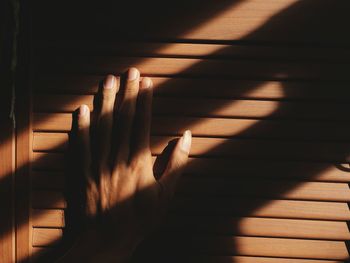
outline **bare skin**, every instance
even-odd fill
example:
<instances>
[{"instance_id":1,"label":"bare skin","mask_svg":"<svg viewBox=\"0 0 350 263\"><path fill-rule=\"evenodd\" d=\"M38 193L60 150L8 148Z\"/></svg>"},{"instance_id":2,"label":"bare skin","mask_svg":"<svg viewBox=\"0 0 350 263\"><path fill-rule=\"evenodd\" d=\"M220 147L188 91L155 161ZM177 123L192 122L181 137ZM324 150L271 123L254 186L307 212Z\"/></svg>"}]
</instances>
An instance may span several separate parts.
<instances>
[{"instance_id":1,"label":"bare skin","mask_svg":"<svg viewBox=\"0 0 350 263\"><path fill-rule=\"evenodd\" d=\"M131 256L136 247L145 237L160 221L175 190L176 184L187 161L191 145L191 132L187 131L177 141L166 163L159 179L155 177L150 146L150 133L152 100L153 92L151 79L144 77L140 82L140 72L135 68L130 68L126 74L126 80L121 82L119 78L109 74L104 82L100 100L100 109L90 121L90 109L85 105L80 106L76 124L77 128L76 141L80 158L79 167L83 174L86 181L86 193L85 215L86 219L92 222L76 244L59 262L126 262ZM95 130L94 137L90 131L91 126ZM97 143L93 148L91 142Z\"/></svg>"}]
</instances>

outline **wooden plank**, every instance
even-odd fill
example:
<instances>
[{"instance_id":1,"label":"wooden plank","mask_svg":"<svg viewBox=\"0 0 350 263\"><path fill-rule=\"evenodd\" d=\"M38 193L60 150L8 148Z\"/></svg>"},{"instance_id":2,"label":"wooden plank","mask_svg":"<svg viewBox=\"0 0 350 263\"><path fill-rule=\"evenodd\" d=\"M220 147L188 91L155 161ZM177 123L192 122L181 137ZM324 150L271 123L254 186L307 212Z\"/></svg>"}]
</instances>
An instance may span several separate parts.
<instances>
[{"instance_id":1,"label":"wooden plank","mask_svg":"<svg viewBox=\"0 0 350 263\"><path fill-rule=\"evenodd\" d=\"M33 48L36 56L49 55L53 54L58 55L76 54L83 55L104 55L140 57L191 57L214 58L235 58L258 59L298 61L298 60L307 61L313 60L322 61L346 61L350 59L350 51L347 49L343 49L328 47L329 48L315 46L311 47L289 46L246 45L215 43L216 44L206 43L160 43L152 42L112 41L68 41L60 40L55 42L49 41L35 42Z\"/></svg>"},{"instance_id":2,"label":"wooden plank","mask_svg":"<svg viewBox=\"0 0 350 263\"><path fill-rule=\"evenodd\" d=\"M229 178L236 178L236 176L241 176L245 178L272 178L279 178L285 180L282 178L301 178L318 181L324 181L347 182L350 178L348 170L349 165L347 164L307 162L301 162L285 161L281 162L260 160L238 160L228 159L206 158L190 158L188 163L185 169L185 173L196 176L203 176ZM267 171L263 173L260 171Z\"/></svg>"},{"instance_id":3,"label":"wooden plank","mask_svg":"<svg viewBox=\"0 0 350 263\"><path fill-rule=\"evenodd\" d=\"M54 72L65 73L104 74L112 73L119 74L124 72L131 66L135 66L145 75L168 76L206 76L222 78L222 77L259 79L277 79L284 80L293 79L324 80L349 80L347 72L349 64L331 62L327 63L315 62L304 63L296 62L255 61L240 59L231 60L183 58L153 58L143 59L128 57L98 56L78 56L74 55L70 56L62 56L42 56L35 61L35 66L37 74Z\"/></svg>"},{"instance_id":4,"label":"wooden plank","mask_svg":"<svg viewBox=\"0 0 350 263\"><path fill-rule=\"evenodd\" d=\"M341 162L346 162L348 161L347 157L350 146L345 143L328 143L298 142L300 141L292 142L282 141L248 140L230 139L212 138L194 137L192 140L191 152L189 153L193 156L228 157L244 158L254 158L288 160L330 161ZM151 152L156 155L160 154L170 140L171 140L175 137L158 136L156 137L151 137Z\"/></svg>"},{"instance_id":5,"label":"wooden plank","mask_svg":"<svg viewBox=\"0 0 350 263\"><path fill-rule=\"evenodd\" d=\"M350 143L309 142L289 141L280 141L258 140L248 139L250 140L213 138L193 137L190 155L195 156L226 157L275 159L286 160L323 161L348 162L348 149L350 149ZM62 151L67 149L68 139L67 134L61 133L35 133L33 143L33 151ZM159 136L151 136L151 148L152 154L157 155L161 153L166 146L168 142L177 137Z\"/></svg>"},{"instance_id":6,"label":"wooden plank","mask_svg":"<svg viewBox=\"0 0 350 263\"><path fill-rule=\"evenodd\" d=\"M182 135L186 129L191 129L193 136L253 138L280 139L290 139L344 141L349 141L350 124L343 122L336 123L332 122L290 121L246 119L210 118L186 117L165 117L157 116L152 118L151 131L152 135ZM71 130L72 118L71 114L63 113L59 114L55 113L36 113L34 116L34 131L51 131L66 132ZM65 134L51 136L60 136L64 137Z\"/></svg>"},{"instance_id":7,"label":"wooden plank","mask_svg":"<svg viewBox=\"0 0 350 263\"><path fill-rule=\"evenodd\" d=\"M0 198L1 216L0 223L0 262L5 263L11 263L15 261L15 209L14 205L15 201L14 185L15 169L15 128L14 130L12 119L9 115L11 110L12 90L12 69L11 65L13 54L14 36L14 11L12 5L7 1L0 2L0 21L1 25L0 30L0 85L1 92L0 101L0 190Z\"/></svg>"},{"instance_id":8,"label":"wooden plank","mask_svg":"<svg viewBox=\"0 0 350 263\"><path fill-rule=\"evenodd\" d=\"M200 237L184 235L176 235L167 240L167 245L162 244L162 254L169 251L169 243L179 242L179 247L181 247L181 251L186 250L186 245L191 244L192 253L204 251L210 255L216 253L233 254L253 256L267 256L323 259L330 259L345 260L349 255L344 242L338 241L305 240L297 239L272 238L252 237L242 237L238 236L228 237L202 236ZM50 246L62 237L62 229L33 228L33 246Z\"/></svg>"},{"instance_id":9,"label":"wooden plank","mask_svg":"<svg viewBox=\"0 0 350 263\"><path fill-rule=\"evenodd\" d=\"M216 218L201 216L169 216L162 226L160 231L165 234L170 232L183 233L220 234L225 235L225 234L245 236L280 237L315 239L338 240L350 240L350 233L346 222L338 221L308 220L281 219L277 218L264 218L244 217L240 218L226 217L216 217ZM64 217L64 211L55 209L32 209L33 227L52 227L61 228L65 226Z\"/></svg>"},{"instance_id":10,"label":"wooden plank","mask_svg":"<svg viewBox=\"0 0 350 263\"><path fill-rule=\"evenodd\" d=\"M239 215L246 216L269 217L286 218L309 219L334 220L350 220L350 212L347 203L337 202L326 202L306 201L284 200L256 199L247 198L241 199L225 197L215 197L197 196L195 197L176 197L173 202L171 212L179 214L183 214L196 215L200 214L223 215ZM62 209L66 208L66 202L61 192L53 191L32 191L32 207L36 209L42 209L49 208Z\"/></svg>"},{"instance_id":11,"label":"wooden plank","mask_svg":"<svg viewBox=\"0 0 350 263\"><path fill-rule=\"evenodd\" d=\"M170 235L173 233L184 234L188 233L195 234L205 234L251 236L274 237L302 238L311 239L342 240L350 240L350 234L347 222L335 221L312 220L269 218L243 217L239 218L235 217L222 217L200 216L169 216L163 225L160 231L166 235Z\"/></svg>"},{"instance_id":12,"label":"wooden plank","mask_svg":"<svg viewBox=\"0 0 350 263\"><path fill-rule=\"evenodd\" d=\"M211 158L190 158L184 173L196 176L203 176L201 175L228 178L236 178L236 176L246 177L271 178L299 178L310 179L318 181L350 182L349 165L345 163L329 163L286 161L247 160L239 160ZM62 171L65 165L63 153L56 153L34 152L33 155L33 169L38 170ZM261 173L261 171L266 171L266 173Z\"/></svg>"},{"instance_id":13,"label":"wooden plank","mask_svg":"<svg viewBox=\"0 0 350 263\"><path fill-rule=\"evenodd\" d=\"M35 190L31 192L32 202L32 208L36 209L37 208L41 209L42 208L47 208L62 209L66 208L67 204L63 193L58 191Z\"/></svg>"},{"instance_id":14,"label":"wooden plank","mask_svg":"<svg viewBox=\"0 0 350 263\"><path fill-rule=\"evenodd\" d=\"M39 133L41 134L34 133L33 142L33 151L48 151L52 150L61 151L65 150L68 148L69 136L67 133Z\"/></svg>"},{"instance_id":15,"label":"wooden plank","mask_svg":"<svg viewBox=\"0 0 350 263\"><path fill-rule=\"evenodd\" d=\"M186 195L227 196L240 196L263 197L268 197L285 199L300 200L332 201L349 202L350 200L350 189L347 183L335 183L313 182L293 181L259 180L254 180L250 179L240 180L217 179L209 178L201 178L191 179L184 177L179 182L177 190L178 195Z\"/></svg>"},{"instance_id":16,"label":"wooden plank","mask_svg":"<svg viewBox=\"0 0 350 263\"><path fill-rule=\"evenodd\" d=\"M333 5L328 1L307 2L291 0L276 1L272 0L262 2L258 0L209 2L205 3L197 0L175 3L170 6L158 0L154 0L147 3L140 3L139 10L134 10L134 19L131 20L124 10L132 10L134 6L130 3L116 3L107 1L109 9L104 9L107 3L90 3L85 6L85 11L77 22L76 15L80 9L78 2L66 10L66 5L61 3L49 4L44 1L40 1L33 6L33 17L34 39L103 39L107 41L111 39L161 39L170 40L223 41L239 41L251 43L253 41L273 43L285 43L332 44L345 45L349 43L349 37L343 33L344 25L349 24L346 10L349 10L349 3L345 0L338 1L337 5ZM120 15L116 18L114 10L121 10ZM313 16L315 23L310 23L309 16ZM61 13L65 13L65 21L61 19ZM104 11L96 13L96 10ZM41 21L46 21L45 25Z\"/></svg>"},{"instance_id":17,"label":"wooden plank","mask_svg":"<svg viewBox=\"0 0 350 263\"><path fill-rule=\"evenodd\" d=\"M30 177L32 145L31 98L31 91L29 77L29 46L28 11L28 3L21 3L21 12L20 26L21 32L17 41L19 43L16 63L16 99L14 105L15 118L16 124L16 163L15 186L16 200L15 198L16 220L16 237L15 241L16 251L16 258L17 262L25 263L30 262L31 250L31 240L32 234L30 212Z\"/></svg>"},{"instance_id":18,"label":"wooden plank","mask_svg":"<svg viewBox=\"0 0 350 263\"><path fill-rule=\"evenodd\" d=\"M0 203L1 210L0 231L1 240L0 241L0 262L9 263L14 262L15 246L14 248L15 230L14 221L15 223L14 204L15 197L14 188L15 160L15 135L11 120L2 118L5 116L0 116L0 126L1 130L0 135L0 140L1 144L0 149Z\"/></svg>"},{"instance_id":19,"label":"wooden plank","mask_svg":"<svg viewBox=\"0 0 350 263\"><path fill-rule=\"evenodd\" d=\"M34 228L33 231L32 244L34 247L39 246L37 247L46 246L53 246L57 245L62 237L63 233L63 229L47 228Z\"/></svg>"},{"instance_id":20,"label":"wooden plank","mask_svg":"<svg viewBox=\"0 0 350 263\"><path fill-rule=\"evenodd\" d=\"M52 113L48 114L37 113L33 114L33 129L34 131L41 130L46 130L65 131L69 131L71 130L72 120L72 114L65 113Z\"/></svg>"},{"instance_id":21,"label":"wooden plank","mask_svg":"<svg viewBox=\"0 0 350 263\"><path fill-rule=\"evenodd\" d=\"M193 97L198 98L205 97L226 99L231 98L260 99L301 99L324 100L349 100L350 91L348 90L349 82L323 81L269 81L247 80L218 79L202 78L180 78L152 77L155 96L163 95L170 96ZM97 94L99 82L103 80L105 76L91 75L69 75L49 74L51 75L39 74L34 81L34 91L38 93L75 94Z\"/></svg>"},{"instance_id":22,"label":"wooden plank","mask_svg":"<svg viewBox=\"0 0 350 263\"><path fill-rule=\"evenodd\" d=\"M58 154L50 153L52 154L44 153L33 153L32 156L32 168L38 170L60 170L60 171L64 170L65 164L65 156L62 154Z\"/></svg>"},{"instance_id":23,"label":"wooden plank","mask_svg":"<svg viewBox=\"0 0 350 263\"><path fill-rule=\"evenodd\" d=\"M31 171L32 187L34 189L45 189L60 190L64 190L65 182L65 175L63 172L45 171Z\"/></svg>"},{"instance_id":24,"label":"wooden plank","mask_svg":"<svg viewBox=\"0 0 350 263\"><path fill-rule=\"evenodd\" d=\"M53 227L60 228L65 227L65 223L64 210L52 209L44 209L46 210L40 209L32 209L31 213L32 219L32 226L35 227Z\"/></svg>"},{"instance_id":25,"label":"wooden plank","mask_svg":"<svg viewBox=\"0 0 350 263\"><path fill-rule=\"evenodd\" d=\"M177 214L196 215L207 215L209 214L214 216L225 215L246 215L260 217L293 218L300 219L340 220L349 220L350 216L350 212L347 203L335 202L300 201L288 200L247 199L242 199L222 197L202 197L181 197L175 199L172 206L172 212Z\"/></svg>"},{"instance_id":26,"label":"wooden plank","mask_svg":"<svg viewBox=\"0 0 350 263\"><path fill-rule=\"evenodd\" d=\"M338 201L345 202L350 201L350 190L348 184L342 183L309 182L292 180L281 180L279 181L268 179L247 178L243 179L238 176L233 180L229 178L201 177L185 176L180 179L177 191L177 195L199 195L212 196L216 195L223 196L239 196L262 197L268 197L288 199L301 200L332 201ZM52 176L49 172L34 172L39 177L32 176L34 181L33 188L37 190L64 190L64 176Z\"/></svg>"},{"instance_id":27,"label":"wooden plank","mask_svg":"<svg viewBox=\"0 0 350 263\"><path fill-rule=\"evenodd\" d=\"M160 249L159 255L163 256L172 251L174 245L177 244L178 250L188 254L204 253L207 255L236 255L276 257L304 258L315 259L326 259L347 260L349 255L344 241L332 241L310 240L296 239L274 238L229 236L227 237L201 235L197 236L182 234L177 235L175 234L165 240L161 235L162 241L156 238L155 241ZM143 252L145 255L152 254L150 247L156 243L149 241L149 248ZM182 253L178 251L178 256Z\"/></svg>"},{"instance_id":28,"label":"wooden plank","mask_svg":"<svg viewBox=\"0 0 350 263\"><path fill-rule=\"evenodd\" d=\"M216 263L341 263L344 261L330 260L322 260L300 259L281 258L265 257L261 257L239 256L194 256L189 255L187 256L182 256L176 257L177 262L191 263L189 262ZM33 254L39 256L48 253L52 251L52 247L33 247ZM153 262L159 262L164 261L164 258L159 261L155 258L151 258Z\"/></svg>"},{"instance_id":29,"label":"wooden plank","mask_svg":"<svg viewBox=\"0 0 350 263\"><path fill-rule=\"evenodd\" d=\"M197 256L193 255L183 256L175 256L171 257L178 262L191 263L195 262L208 263L341 263L344 261L330 260L320 260L304 259L273 257L268 257L246 256L209 256L211 255L203 256ZM155 256L147 256L146 260L152 260L152 262L163 262L165 259L165 257L159 257Z\"/></svg>"},{"instance_id":30,"label":"wooden plank","mask_svg":"<svg viewBox=\"0 0 350 263\"><path fill-rule=\"evenodd\" d=\"M264 179L266 180L256 179L252 180L247 178L243 179L236 176L234 180L227 178L199 177L185 177L180 180L177 193L183 195L194 195L198 194L205 195L246 196L273 197L286 199L328 201L350 201L350 190L348 184L344 183L307 182L303 181L287 180L279 181ZM46 189L59 190L63 189L64 179L64 175L50 172L35 172L32 176L34 183L34 188L39 189ZM310 180L314 179L310 175Z\"/></svg>"},{"instance_id":31,"label":"wooden plank","mask_svg":"<svg viewBox=\"0 0 350 263\"><path fill-rule=\"evenodd\" d=\"M179 116L218 117L233 118L237 117L244 118L267 118L274 119L279 118L297 120L330 120L335 121L337 120L348 121L350 118L347 114L348 104L344 103L289 102L285 101L249 100L241 100L186 98L155 98L153 104L153 114L157 116L161 115L172 116ZM87 104L92 112L93 110L93 95L78 96L70 95L42 95L44 96L36 95L34 98L34 109L37 113L38 111L61 112L72 112L77 109L82 104Z\"/></svg>"}]
</instances>

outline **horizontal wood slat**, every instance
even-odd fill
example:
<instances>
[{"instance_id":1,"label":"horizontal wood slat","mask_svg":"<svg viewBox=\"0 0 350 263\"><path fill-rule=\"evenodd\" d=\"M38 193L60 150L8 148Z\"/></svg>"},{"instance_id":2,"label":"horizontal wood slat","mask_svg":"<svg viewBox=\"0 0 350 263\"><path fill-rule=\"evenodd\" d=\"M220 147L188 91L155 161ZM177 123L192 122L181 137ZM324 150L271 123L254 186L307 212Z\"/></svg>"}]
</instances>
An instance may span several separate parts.
<instances>
[{"instance_id":1,"label":"horizontal wood slat","mask_svg":"<svg viewBox=\"0 0 350 263\"><path fill-rule=\"evenodd\" d=\"M179 135L189 128L194 136L225 137L261 138L278 139L293 139L316 140L331 140L335 141L340 140L349 141L350 124L346 123L299 121L289 121L244 119L208 118L180 117L153 117L151 128L152 134L159 135ZM72 120L72 115L69 113L35 113L33 116L34 131L53 131L66 132L71 130Z\"/></svg>"},{"instance_id":2,"label":"horizontal wood slat","mask_svg":"<svg viewBox=\"0 0 350 263\"><path fill-rule=\"evenodd\" d=\"M350 234L347 222L334 221L290 219L268 218L264 218L244 217L240 218L224 217L218 217L214 218L209 216L169 216L162 229L165 233L173 232L180 233L214 234L228 234L246 236L284 237L293 238L321 239L336 240L349 240Z\"/></svg>"},{"instance_id":3,"label":"horizontal wood slat","mask_svg":"<svg viewBox=\"0 0 350 263\"><path fill-rule=\"evenodd\" d=\"M190 58L149 58L101 56L78 56L74 55L70 56L59 55L57 56L47 56L37 57L35 68L36 68L37 74L54 72L65 73L107 74L112 72L116 74L120 74L126 71L131 65L135 66L146 75L169 76L199 76L222 77L256 78L267 79L279 79L283 80L292 79L327 80L349 80L348 73L349 64L337 63L323 63L317 62L311 63L260 61L253 61L241 59L229 60L209 59L209 60Z\"/></svg>"},{"instance_id":4,"label":"horizontal wood slat","mask_svg":"<svg viewBox=\"0 0 350 263\"><path fill-rule=\"evenodd\" d=\"M32 169L37 170L46 170L63 171L65 166L65 161L66 159L64 155L60 153L49 153L51 154L45 153L33 153L32 158Z\"/></svg>"},{"instance_id":5,"label":"horizontal wood slat","mask_svg":"<svg viewBox=\"0 0 350 263\"><path fill-rule=\"evenodd\" d=\"M347 13L350 4L345 0L338 1L336 6L328 1L306 2L291 0L276 1L272 0L262 2L258 0L240 1L223 1L214 4L210 2L205 3L196 0L174 3L170 6L158 0L153 0L146 3L139 3L139 10L134 10L134 4L127 2L116 3L112 1L104 1L85 5L85 11L77 22L76 15L81 9L80 3L71 4L68 11L65 2L61 3L49 4L44 1L40 1L33 6L33 39L51 39L55 40L70 39L94 40L98 39L106 41L110 39L158 39L174 41L185 40L189 41L193 40L203 42L210 41L217 42L221 41L264 42L275 44L287 42L291 45L295 43L305 43L313 46L337 44L343 46L349 43L349 38L344 32L344 25L349 24ZM135 18L131 19L124 10L133 10ZM121 10L119 17L115 17L115 10ZM315 23L309 23L312 14ZM61 13L65 13L65 18L62 22ZM47 21L43 25L42 21Z\"/></svg>"},{"instance_id":6,"label":"horizontal wood slat","mask_svg":"<svg viewBox=\"0 0 350 263\"><path fill-rule=\"evenodd\" d=\"M337 202L298 201L294 200L282 200L260 199L243 198L215 197L195 196L197 197L176 197L172 204L171 212L192 215L204 214L221 215L233 215L252 216L265 217L288 218L336 220L350 220L350 211L347 203ZM39 209L50 208L64 209L66 206L66 202L61 192L53 191L32 191L32 206Z\"/></svg>"},{"instance_id":7,"label":"horizontal wood slat","mask_svg":"<svg viewBox=\"0 0 350 263\"><path fill-rule=\"evenodd\" d=\"M63 172L45 171L31 171L31 173L32 185L33 189L50 189L63 190L65 185L65 175Z\"/></svg>"},{"instance_id":8,"label":"horizontal wood slat","mask_svg":"<svg viewBox=\"0 0 350 263\"><path fill-rule=\"evenodd\" d=\"M178 198L173 201L172 211L181 214L181 213L191 215L206 214L217 215L231 215L238 214L262 217L292 218L303 219L340 220L349 220L350 216L350 211L347 203L335 202L296 201L292 200L278 200L256 199L244 199L216 197L204 197L188 198Z\"/></svg>"},{"instance_id":9,"label":"horizontal wood slat","mask_svg":"<svg viewBox=\"0 0 350 263\"><path fill-rule=\"evenodd\" d=\"M260 256L274 256L285 257L325 259L332 259L345 260L349 255L344 242L338 241L305 240L295 239L273 238L251 237L208 237L206 236L200 237L184 235L184 236L179 235L174 237L170 240L168 240L167 244L177 242L182 249L186 250L186 245L192 244L193 250L191 253L207 251L205 253L212 254L221 253L226 254L228 253L241 255ZM62 230L56 229L34 228L33 231L33 246L47 246L60 239L62 235ZM164 242L162 245L162 254L169 250L170 248L164 245Z\"/></svg>"},{"instance_id":10,"label":"horizontal wood slat","mask_svg":"<svg viewBox=\"0 0 350 263\"><path fill-rule=\"evenodd\" d=\"M53 191L37 190L33 190L31 194L32 200L32 206L34 209L39 208L39 209L44 208L62 209L66 208L67 204L63 192L59 191Z\"/></svg>"},{"instance_id":11,"label":"horizontal wood slat","mask_svg":"<svg viewBox=\"0 0 350 263\"><path fill-rule=\"evenodd\" d=\"M211 255L203 256L193 256L189 255L187 256L174 256L173 259L179 262L188 263L198 262L205 263L341 263L344 261L330 260L320 260L304 259L273 257L268 257L246 256L209 256ZM155 258L151 256L152 257L146 257L154 262L162 262L165 257Z\"/></svg>"},{"instance_id":12,"label":"horizontal wood slat","mask_svg":"<svg viewBox=\"0 0 350 263\"><path fill-rule=\"evenodd\" d=\"M350 147L350 143L332 143L320 142L316 143L312 142L278 141L252 140L230 139L212 138L194 137L192 141L192 145L190 154L194 156L228 157L249 158L277 159L284 160L290 159L295 160L323 161L348 162L348 154ZM33 151L61 151L67 149L68 139L68 135L63 133L35 133L33 143ZM156 155L160 154L169 142L178 137L154 136L151 139L151 153Z\"/></svg>"},{"instance_id":13,"label":"horizontal wood slat","mask_svg":"<svg viewBox=\"0 0 350 263\"><path fill-rule=\"evenodd\" d=\"M306 200L329 201L333 201L350 202L350 189L348 184L315 182L290 181L262 180L230 180L226 179L222 180L212 179L188 179L184 178L179 181L179 185L177 189L177 194L182 195L187 195L234 196L248 196L271 197L285 199Z\"/></svg>"},{"instance_id":14,"label":"horizontal wood slat","mask_svg":"<svg viewBox=\"0 0 350 263\"><path fill-rule=\"evenodd\" d=\"M65 226L64 210L52 209L44 209L46 210L40 209L32 209L31 215L32 221L32 226L35 227L54 227L61 228Z\"/></svg>"},{"instance_id":15,"label":"horizontal wood slat","mask_svg":"<svg viewBox=\"0 0 350 263\"><path fill-rule=\"evenodd\" d=\"M202 57L206 58L219 57L224 59L233 58L262 59L274 60L275 59L292 61L299 60L306 61L311 60L324 61L345 61L350 60L350 51L346 49L317 47L306 47L274 46L226 44L190 43L171 43L137 42L125 41L121 42L75 41L57 41L53 42L47 41L36 42L34 47L35 55L39 56L44 55L65 55L69 54L90 55L113 55L146 57L150 56L179 57Z\"/></svg>"},{"instance_id":16,"label":"horizontal wood slat","mask_svg":"<svg viewBox=\"0 0 350 263\"><path fill-rule=\"evenodd\" d=\"M275 118L309 120L337 120L341 121L350 120L350 118L347 113L348 109L348 103L323 103L274 101L252 100L235 100L213 99L168 98L155 98L153 102L153 115L181 116L218 117L232 118L236 117L245 118ZM78 96L70 95L60 95L42 96L38 95L34 97L34 111L64 112L72 112L77 109L82 104L87 104L92 112L93 109L93 95Z\"/></svg>"},{"instance_id":17,"label":"horizontal wood slat","mask_svg":"<svg viewBox=\"0 0 350 263\"><path fill-rule=\"evenodd\" d=\"M341 263L344 261L330 260L320 260L287 258L259 257L253 256L255 257L249 256L194 256L188 255L183 257L179 256L175 259L179 262L188 263L198 262L207 263ZM53 250L49 247L33 247L32 250L35 257L38 257ZM159 260L152 258L152 262L160 262L165 260L163 259L157 259Z\"/></svg>"},{"instance_id":18,"label":"horizontal wood slat","mask_svg":"<svg viewBox=\"0 0 350 263\"><path fill-rule=\"evenodd\" d=\"M348 184L341 183L310 182L290 180L282 180L278 181L269 179L245 178L237 175L234 180L229 178L202 177L186 176L180 179L177 189L177 194L187 196L199 195L210 196L235 196L268 197L288 199L301 200L334 201L346 202L350 201L350 190ZM64 176L53 176L46 172L36 172L32 175L33 185L34 189L49 190L63 190ZM45 174L46 178L42 179Z\"/></svg>"},{"instance_id":19,"label":"horizontal wood slat","mask_svg":"<svg viewBox=\"0 0 350 263\"><path fill-rule=\"evenodd\" d=\"M156 240L156 242L159 246L160 250L159 254L164 255L172 251L172 246L176 244L179 250L189 254L204 253L211 255L219 254L224 255L230 254L233 255L264 256L286 257L324 259L329 259L346 260L349 255L344 242L338 241L304 240L296 239L271 238L253 237L218 237L180 235L173 235L167 242ZM150 254L149 249L144 254Z\"/></svg>"},{"instance_id":20,"label":"horizontal wood slat","mask_svg":"<svg viewBox=\"0 0 350 263\"><path fill-rule=\"evenodd\" d=\"M243 218L221 217L216 218L201 216L169 216L163 225L160 231L166 233L170 233L174 232L179 233L224 234L247 236L281 237L298 238L335 240L350 240L350 233L346 222L336 221L306 220L267 218L241 217ZM54 227L61 228L65 226L63 210L47 209L33 209L32 212L33 227Z\"/></svg>"},{"instance_id":21,"label":"horizontal wood slat","mask_svg":"<svg viewBox=\"0 0 350 263\"><path fill-rule=\"evenodd\" d=\"M39 246L37 247L46 246L52 246L57 245L57 244L61 239L63 234L63 230L62 229L48 228L33 228L32 235L32 244L34 247Z\"/></svg>"},{"instance_id":22,"label":"horizontal wood slat","mask_svg":"<svg viewBox=\"0 0 350 263\"><path fill-rule=\"evenodd\" d=\"M155 96L163 95L170 96L192 97L199 98L207 97L214 98L222 98L226 99L231 98L262 99L301 99L324 100L350 100L349 82L342 82L332 81L328 82L322 81L269 81L247 80L216 79L204 78L178 78L152 77L154 92ZM104 78L104 76L90 75L66 75L52 74L48 75L40 74L34 81L33 88L34 92L45 94L49 93L64 94L95 94L98 90L99 84Z\"/></svg>"},{"instance_id":23,"label":"horizontal wood slat","mask_svg":"<svg viewBox=\"0 0 350 263\"><path fill-rule=\"evenodd\" d=\"M217 177L236 178L236 176L269 178L273 177L288 178L298 178L311 179L318 181L350 182L349 164L343 163L315 163L288 161L284 161L278 162L274 161L252 160L237 160L210 158L190 158L188 163L185 169L185 173L197 175L208 175ZM65 158L63 153L33 152L33 169L38 170L45 170L62 171L65 164L64 160ZM261 173L262 170L269 172Z\"/></svg>"}]
</instances>

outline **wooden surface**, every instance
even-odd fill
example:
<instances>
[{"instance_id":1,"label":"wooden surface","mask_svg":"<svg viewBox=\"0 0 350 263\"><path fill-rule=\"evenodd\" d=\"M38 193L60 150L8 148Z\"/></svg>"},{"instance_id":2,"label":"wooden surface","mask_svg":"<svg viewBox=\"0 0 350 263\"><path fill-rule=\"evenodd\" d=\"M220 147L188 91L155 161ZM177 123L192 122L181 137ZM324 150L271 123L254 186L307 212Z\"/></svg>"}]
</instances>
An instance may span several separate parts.
<instances>
[{"instance_id":1,"label":"wooden surface","mask_svg":"<svg viewBox=\"0 0 350 263\"><path fill-rule=\"evenodd\" d=\"M190 128L194 136L190 159L166 219L157 232L142 244L135 255L135 261L171 262L306 263L340 263L350 258L346 243L350 238L349 228L350 174L349 158L350 148L349 95L350 37L347 33L349 2L341 0L335 5L329 1L261 0L207 2L192 0L170 4L152 0L136 5L119 1L100 1L93 4L84 3L84 13L79 3L51 2L39 1L32 4L32 53L31 68L32 104L30 129L31 175L30 244L33 258L40 259L42 253L60 248L67 223L65 216L67 201L64 196L67 179L65 175L65 155L68 145L68 133L71 128L71 113L83 102L93 111L93 98L104 75L108 73L120 74L130 66L137 66L144 76L153 77L155 91L152 126L152 153L155 159L170 140Z\"/></svg>"},{"instance_id":2,"label":"wooden surface","mask_svg":"<svg viewBox=\"0 0 350 263\"><path fill-rule=\"evenodd\" d=\"M12 6L7 2L0 2L0 21L1 25L0 30L0 87L1 91L0 102L0 184L0 209L1 213L0 220L0 262L7 263L15 262L15 230L14 187L15 165L15 132L12 120L9 115L11 110L12 90L12 78L11 65L12 57L13 37L14 23Z\"/></svg>"}]
</instances>

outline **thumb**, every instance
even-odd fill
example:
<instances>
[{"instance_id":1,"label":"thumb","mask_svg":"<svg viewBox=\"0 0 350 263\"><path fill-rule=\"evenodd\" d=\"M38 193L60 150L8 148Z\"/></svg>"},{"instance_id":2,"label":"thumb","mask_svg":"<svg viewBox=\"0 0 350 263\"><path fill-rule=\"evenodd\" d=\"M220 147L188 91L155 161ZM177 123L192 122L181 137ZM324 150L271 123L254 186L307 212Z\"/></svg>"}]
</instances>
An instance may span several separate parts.
<instances>
[{"instance_id":1,"label":"thumb","mask_svg":"<svg viewBox=\"0 0 350 263\"><path fill-rule=\"evenodd\" d=\"M191 131L186 130L181 138L179 139L170 156L165 169L159 181L160 184L163 188L164 194L170 197L174 194L176 187L177 182L183 171L187 162L190 151L192 138Z\"/></svg>"}]
</instances>

